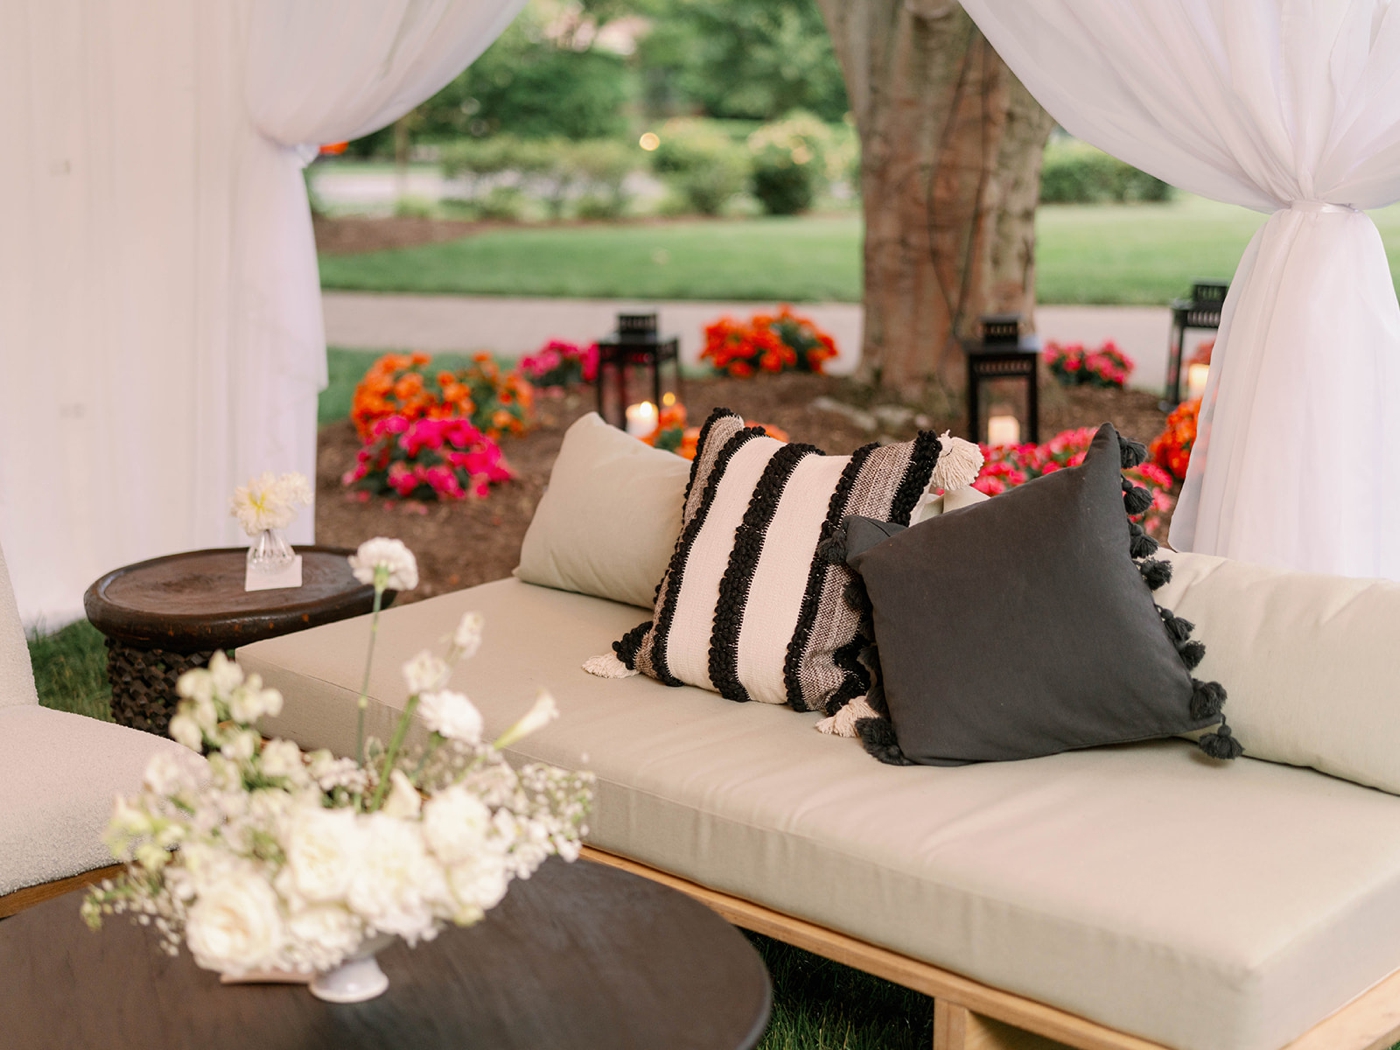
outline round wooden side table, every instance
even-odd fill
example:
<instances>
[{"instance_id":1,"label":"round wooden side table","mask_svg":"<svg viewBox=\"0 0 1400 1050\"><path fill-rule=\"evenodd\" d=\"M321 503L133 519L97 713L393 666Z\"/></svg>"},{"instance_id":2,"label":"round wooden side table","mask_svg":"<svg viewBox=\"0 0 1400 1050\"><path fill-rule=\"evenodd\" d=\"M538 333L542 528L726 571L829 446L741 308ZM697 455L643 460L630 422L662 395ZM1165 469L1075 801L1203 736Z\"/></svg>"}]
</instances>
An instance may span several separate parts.
<instances>
[{"instance_id":1,"label":"round wooden side table","mask_svg":"<svg viewBox=\"0 0 1400 1050\"><path fill-rule=\"evenodd\" d=\"M80 894L66 894L0 922L0 1041L7 1050L96 1047L112 1050L246 1050L251 1047L285 1050L752 1050L767 1027L772 987L763 961L741 933L705 906L667 887L598 863L549 860L529 880L513 882L505 899L474 927L445 929L436 939L411 949L399 941L376 956L391 984L381 997L353 1005L328 1005L299 985L221 985L216 974L197 968L185 950L173 958L162 953L155 929L133 925L130 916L111 916L95 934L79 918Z\"/></svg>"},{"instance_id":2,"label":"round wooden side table","mask_svg":"<svg viewBox=\"0 0 1400 1050\"><path fill-rule=\"evenodd\" d=\"M97 580L84 595L85 615L106 638L112 717L119 724L165 736L176 700L175 683L184 671L206 665L212 653L370 612L373 602L373 587L357 582L346 560L353 550L304 545L295 549L303 558L302 587L250 592L244 590L246 548L209 549L166 556L116 569ZM387 608L396 594L386 590L382 605Z\"/></svg>"}]
</instances>

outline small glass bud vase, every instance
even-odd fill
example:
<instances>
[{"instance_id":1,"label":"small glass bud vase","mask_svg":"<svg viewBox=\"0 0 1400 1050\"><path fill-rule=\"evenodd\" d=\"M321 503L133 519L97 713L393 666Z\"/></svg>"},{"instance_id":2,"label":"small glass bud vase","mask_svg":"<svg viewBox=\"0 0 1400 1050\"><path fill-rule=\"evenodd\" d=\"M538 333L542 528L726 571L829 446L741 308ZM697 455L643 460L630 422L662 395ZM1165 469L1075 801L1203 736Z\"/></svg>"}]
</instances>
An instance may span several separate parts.
<instances>
[{"instance_id":1,"label":"small glass bud vase","mask_svg":"<svg viewBox=\"0 0 1400 1050\"><path fill-rule=\"evenodd\" d=\"M252 542L247 553L247 566L254 571L271 573L280 571L290 565L295 556L280 529L264 529Z\"/></svg>"}]
</instances>

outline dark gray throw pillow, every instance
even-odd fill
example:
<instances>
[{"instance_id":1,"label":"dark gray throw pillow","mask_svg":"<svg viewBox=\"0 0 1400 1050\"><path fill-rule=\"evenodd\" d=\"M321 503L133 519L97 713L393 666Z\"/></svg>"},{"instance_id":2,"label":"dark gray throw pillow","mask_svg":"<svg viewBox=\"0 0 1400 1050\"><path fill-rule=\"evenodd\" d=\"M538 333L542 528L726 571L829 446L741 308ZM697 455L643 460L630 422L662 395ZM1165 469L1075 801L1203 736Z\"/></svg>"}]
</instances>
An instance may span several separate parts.
<instances>
[{"instance_id":1,"label":"dark gray throw pillow","mask_svg":"<svg viewBox=\"0 0 1400 1050\"><path fill-rule=\"evenodd\" d=\"M1123 479L1120 468L1141 462L1141 445L1124 442L1107 423L1097 432L1083 465L1051 473L980 504L935 517L907 529L867 519L847 520L844 555L863 580L878 654L871 696L877 712L887 707L890 720L866 718L856 725L870 752L885 761L941 765L1029 758L1066 750L1166 737L1218 724L1200 743L1211 757L1232 758L1242 751L1219 713L1226 694L1219 684L1198 682L1190 675L1205 649L1190 637L1192 625L1154 604L1151 591L1170 577L1170 564L1148 558L1157 547L1127 515L1141 510L1145 492Z\"/></svg>"}]
</instances>

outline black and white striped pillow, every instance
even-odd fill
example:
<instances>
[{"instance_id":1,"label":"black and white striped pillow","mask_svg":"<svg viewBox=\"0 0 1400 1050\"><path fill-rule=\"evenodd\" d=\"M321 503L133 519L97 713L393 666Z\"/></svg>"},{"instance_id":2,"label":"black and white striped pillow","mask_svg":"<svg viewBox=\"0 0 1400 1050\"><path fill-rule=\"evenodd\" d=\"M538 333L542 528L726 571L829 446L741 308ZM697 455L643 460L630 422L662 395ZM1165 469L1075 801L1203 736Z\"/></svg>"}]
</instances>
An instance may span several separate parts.
<instances>
[{"instance_id":1,"label":"black and white striped pillow","mask_svg":"<svg viewBox=\"0 0 1400 1050\"><path fill-rule=\"evenodd\" d=\"M857 662L859 613L843 594L852 577L841 552L822 547L847 516L857 514L907 524L913 508L928 486L942 447L936 434L926 431L908 443L866 446L847 457L828 456L812 446L779 442L722 408L711 415L701 431L684 506L680 538L657 593L653 619L638 626L613 647L623 664L672 686L690 684L713 690L732 700L788 704L798 710L834 710L869 687L868 671Z\"/></svg>"}]
</instances>

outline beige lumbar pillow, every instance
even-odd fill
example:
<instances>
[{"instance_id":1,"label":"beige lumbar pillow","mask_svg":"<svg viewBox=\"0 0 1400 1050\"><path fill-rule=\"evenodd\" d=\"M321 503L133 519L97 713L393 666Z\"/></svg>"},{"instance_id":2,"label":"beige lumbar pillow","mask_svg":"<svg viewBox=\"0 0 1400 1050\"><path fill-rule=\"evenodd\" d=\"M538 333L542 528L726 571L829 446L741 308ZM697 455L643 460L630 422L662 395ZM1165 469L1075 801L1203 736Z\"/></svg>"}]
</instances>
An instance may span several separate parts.
<instances>
[{"instance_id":1,"label":"beige lumbar pillow","mask_svg":"<svg viewBox=\"0 0 1400 1050\"><path fill-rule=\"evenodd\" d=\"M1197 635L1209 643L1197 675L1228 683L1231 727L1247 743L1245 756L1315 769L1357 783L1400 794L1400 687L1396 686L1393 651L1400 629L1400 582L1318 575L1272 568L1200 554L1165 552L1158 556L1172 564L1172 578L1153 597L1195 626Z\"/></svg>"},{"instance_id":2,"label":"beige lumbar pillow","mask_svg":"<svg viewBox=\"0 0 1400 1050\"><path fill-rule=\"evenodd\" d=\"M577 420L567 431L548 485L523 541L517 576L527 582L600 597L649 609L654 603L657 585L665 573L680 533L682 509L691 463L668 451L654 449L591 413Z\"/></svg>"}]
</instances>

